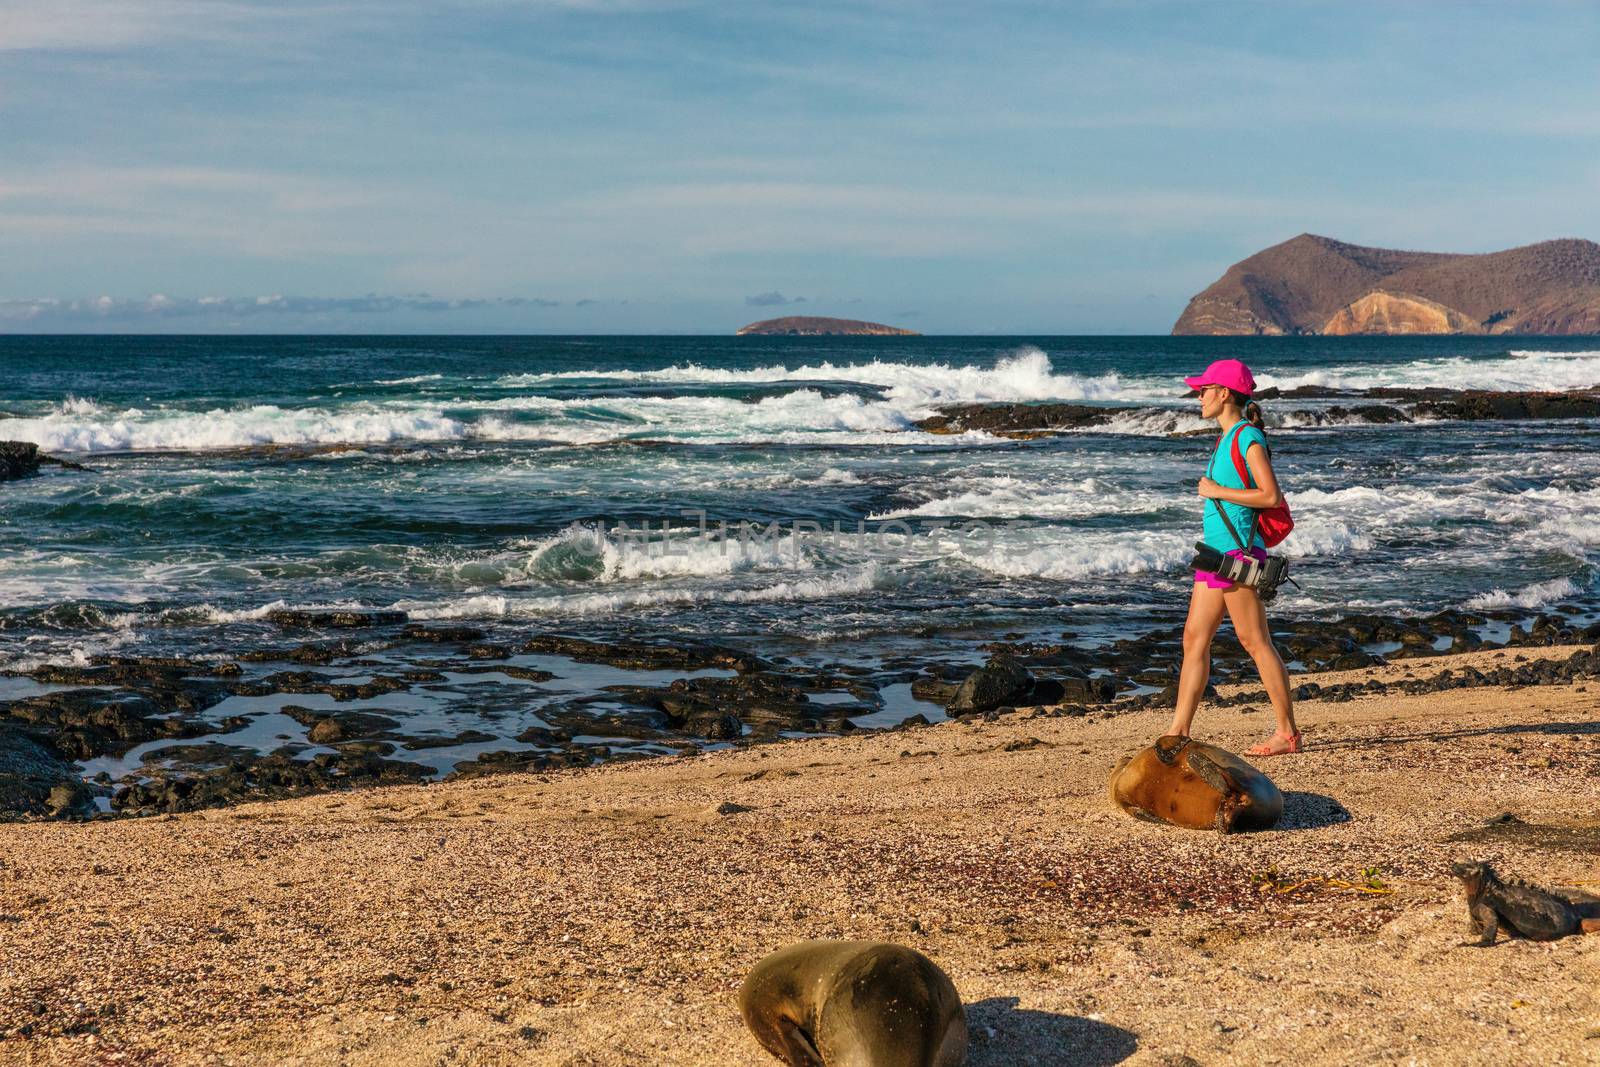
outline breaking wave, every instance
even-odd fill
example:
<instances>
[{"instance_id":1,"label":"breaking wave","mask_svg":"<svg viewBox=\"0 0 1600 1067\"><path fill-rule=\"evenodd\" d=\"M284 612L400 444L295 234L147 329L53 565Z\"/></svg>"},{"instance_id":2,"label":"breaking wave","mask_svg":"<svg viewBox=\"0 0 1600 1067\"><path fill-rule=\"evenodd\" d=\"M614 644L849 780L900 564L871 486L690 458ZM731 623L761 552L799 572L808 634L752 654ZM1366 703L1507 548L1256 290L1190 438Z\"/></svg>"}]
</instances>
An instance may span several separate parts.
<instances>
[{"instance_id":1,"label":"breaking wave","mask_svg":"<svg viewBox=\"0 0 1600 1067\"><path fill-rule=\"evenodd\" d=\"M1497 589L1468 599L1464 606L1471 609L1523 608L1536 609L1575 596L1581 590L1570 578L1558 578L1532 584L1514 592Z\"/></svg>"},{"instance_id":2,"label":"breaking wave","mask_svg":"<svg viewBox=\"0 0 1600 1067\"><path fill-rule=\"evenodd\" d=\"M1509 391L1543 391L1584 389L1600 386L1600 350L1568 353L1514 350L1498 357L1446 357L1419 360L1401 364L1346 366L1283 374L1268 372L1256 374L1258 387L1290 390L1304 385L1347 390L1364 390L1380 387L1470 389Z\"/></svg>"}]
</instances>

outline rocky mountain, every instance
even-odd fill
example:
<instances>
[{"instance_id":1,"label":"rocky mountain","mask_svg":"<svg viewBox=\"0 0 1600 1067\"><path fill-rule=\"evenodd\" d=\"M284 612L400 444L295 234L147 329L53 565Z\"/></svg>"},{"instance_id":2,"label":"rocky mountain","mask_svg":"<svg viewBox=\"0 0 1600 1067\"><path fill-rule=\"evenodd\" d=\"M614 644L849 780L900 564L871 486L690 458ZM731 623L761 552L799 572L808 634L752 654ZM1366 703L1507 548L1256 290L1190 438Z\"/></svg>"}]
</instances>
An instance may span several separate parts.
<instances>
[{"instance_id":1,"label":"rocky mountain","mask_svg":"<svg viewBox=\"0 0 1600 1067\"><path fill-rule=\"evenodd\" d=\"M788 316L751 323L737 330L735 335L803 336L867 335L874 336L896 335L901 336L918 336L917 332L881 324L856 320L811 316Z\"/></svg>"},{"instance_id":2,"label":"rocky mountain","mask_svg":"<svg viewBox=\"0 0 1600 1067\"><path fill-rule=\"evenodd\" d=\"M1171 331L1176 335L1389 334L1600 334L1600 244L1580 239L1553 240L1484 255L1402 251L1359 246L1304 233L1234 264L1220 279L1191 299Z\"/></svg>"}]
</instances>

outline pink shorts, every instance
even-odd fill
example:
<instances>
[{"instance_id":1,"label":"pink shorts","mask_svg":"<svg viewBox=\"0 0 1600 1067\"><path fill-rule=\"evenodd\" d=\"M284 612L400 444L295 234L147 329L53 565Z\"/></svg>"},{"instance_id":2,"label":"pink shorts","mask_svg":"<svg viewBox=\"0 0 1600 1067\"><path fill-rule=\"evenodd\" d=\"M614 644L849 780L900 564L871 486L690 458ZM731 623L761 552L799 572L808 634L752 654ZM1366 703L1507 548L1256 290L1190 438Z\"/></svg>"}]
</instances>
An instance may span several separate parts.
<instances>
[{"instance_id":1,"label":"pink shorts","mask_svg":"<svg viewBox=\"0 0 1600 1067\"><path fill-rule=\"evenodd\" d=\"M1217 589L1226 591L1235 587L1235 583L1220 578L1213 572L1209 571L1195 570L1195 578L1196 582L1204 582L1208 588ZM1249 555L1258 561L1264 562L1267 557L1265 550L1260 548L1252 548ZM1230 557L1241 558L1244 553L1238 549L1228 551L1225 555Z\"/></svg>"}]
</instances>

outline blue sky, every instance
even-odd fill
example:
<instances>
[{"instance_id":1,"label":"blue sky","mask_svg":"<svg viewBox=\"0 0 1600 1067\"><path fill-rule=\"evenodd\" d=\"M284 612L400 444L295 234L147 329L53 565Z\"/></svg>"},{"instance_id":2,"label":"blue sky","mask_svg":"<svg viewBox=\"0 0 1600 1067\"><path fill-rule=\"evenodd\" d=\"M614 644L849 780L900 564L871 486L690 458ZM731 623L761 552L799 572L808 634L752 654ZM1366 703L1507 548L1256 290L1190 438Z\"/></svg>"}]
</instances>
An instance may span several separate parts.
<instances>
[{"instance_id":1,"label":"blue sky","mask_svg":"<svg viewBox=\"0 0 1600 1067\"><path fill-rule=\"evenodd\" d=\"M1481 252L1559 236L1600 237L1600 79L1593 74L1600 8L1592 4L1336 3L678 3L647 0L341 0L0 0L0 330L558 332L726 332L752 319L795 312L888 320L930 333L1165 333L1189 296L1242 256L1306 230L1369 245Z\"/></svg>"}]
</instances>

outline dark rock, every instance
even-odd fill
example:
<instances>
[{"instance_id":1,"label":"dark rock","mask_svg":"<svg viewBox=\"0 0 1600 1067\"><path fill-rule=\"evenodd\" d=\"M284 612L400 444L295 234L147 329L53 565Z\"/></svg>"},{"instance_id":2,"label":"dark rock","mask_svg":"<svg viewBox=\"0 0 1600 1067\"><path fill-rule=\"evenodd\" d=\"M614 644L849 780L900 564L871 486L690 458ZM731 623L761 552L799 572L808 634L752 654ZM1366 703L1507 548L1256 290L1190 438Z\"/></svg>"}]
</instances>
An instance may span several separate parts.
<instances>
[{"instance_id":1,"label":"dark rock","mask_svg":"<svg viewBox=\"0 0 1600 1067\"><path fill-rule=\"evenodd\" d=\"M467 626L428 626L420 624L409 624L401 632L401 636L410 640L438 643L470 643L482 640L485 635L483 630Z\"/></svg>"},{"instance_id":2,"label":"dark rock","mask_svg":"<svg viewBox=\"0 0 1600 1067\"><path fill-rule=\"evenodd\" d=\"M341 702L359 699L372 699L389 693L406 691L411 684L402 678L385 675L376 675L366 682L356 683L341 682L329 676L305 671L279 672L251 682L237 684L234 690L242 695L262 696L280 693L318 693L328 695Z\"/></svg>"},{"instance_id":3,"label":"dark rock","mask_svg":"<svg viewBox=\"0 0 1600 1067\"><path fill-rule=\"evenodd\" d=\"M397 625L407 622L407 614L402 611L358 611L346 610L324 611L294 610L285 609L268 613L265 619L283 628L347 629Z\"/></svg>"},{"instance_id":4,"label":"dark rock","mask_svg":"<svg viewBox=\"0 0 1600 1067\"><path fill-rule=\"evenodd\" d=\"M227 764L240 760L255 759L259 753L253 748L209 741L194 743L182 743L160 746L143 753L141 763L146 766L160 766L172 770L194 771Z\"/></svg>"},{"instance_id":5,"label":"dark rock","mask_svg":"<svg viewBox=\"0 0 1600 1067\"><path fill-rule=\"evenodd\" d=\"M1178 683L1174 681L1153 697L1151 703L1157 707L1168 708L1176 706L1178 691ZM1218 694L1214 684L1208 683L1203 695L1202 700L1214 702L1218 699Z\"/></svg>"},{"instance_id":6,"label":"dark rock","mask_svg":"<svg viewBox=\"0 0 1600 1067\"><path fill-rule=\"evenodd\" d=\"M94 792L81 780L74 777L59 782L51 789L46 801L50 815L57 818L84 817L94 813L95 807L93 802Z\"/></svg>"},{"instance_id":7,"label":"dark rock","mask_svg":"<svg viewBox=\"0 0 1600 1067\"><path fill-rule=\"evenodd\" d=\"M309 728L307 739L314 744L326 745L353 740L383 738L397 730L400 724L397 720L385 715L359 711L325 712L287 704L281 710L283 714Z\"/></svg>"},{"instance_id":8,"label":"dark rock","mask_svg":"<svg viewBox=\"0 0 1600 1067\"><path fill-rule=\"evenodd\" d=\"M1600 392L1530 392L1462 391L1446 399L1419 403L1412 411L1418 415L1436 419L1467 420L1575 419L1600 417Z\"/></svg>"},{"instance_id":9,"label":"dark rock","mask_svg":"<svg viewBox=\"0 0 1600 1067\"><path fill-rule=\"evenodd\" d=\"M1033 684L1025 703L1029 705L1049 705L1063 703L1066 699L1067 689L1059 679L1036 679Z\"/></svg>"},{"instance_id":10,"label":"dark rock","mask_svg":"<svg viewBox=\"0 0 1600 1067\"><path fill-rule=\"evenodd\" d=\"M0 820L51 814L53 795L58 786L75 781L77 776L71 764L60 756L35 732L18 724L0 720Z\"/></svg>"},{"instance_id":11,"label":"dark rock","mask_svg":"<svg viewBox=\"0 0 1600 1067\"><path fill-rule=\"evenodd\" d=\"M542 726L532 726L519 733L515 739L519 742L551 748L559 747L569 742L573 735L568 733Z\"/></svg>"},{"instance_id":12,"label":"dark rock","mask_svg":"<svg viewBox=\"0 0 1600 1067\"><path fill-rule=\"evenodd\" d=\"M1337 656L1327 662L1327 669L1338 671L1352 670L1385 665L1385 659L1361 650L1357 650Z\"/></svg>"},{"instance_id":13,"label":"dark rock","mask_svg":"<svg viewBox=\"0 0 1600 1067\"><path fill-rule=\"evenodd\" d=\"M1103 425L1117 415L1136 410L1130 407L1104 407L1066 403L973 403L940 407L937 414L913 423L918 429L935 433L960 433L974 430L999 435L1030 435Z\"/></svg>"},{"instance_id":14,"label":"dark rock","mask_svg":"<svg viewBox=\"0 0 1600 1067\"><path fill-rule=\"evenodd\" d=\"M385 759L369 754L323 753L309 760L299 760L285 754L276 753L250 761L241 761L197 775L178 777L163 776L122 787L112 797L112 807L122 813L141 814L195 810L256 800L275 799L364 786L420 781L429 775L429 769L415 764Z\"/></svg>"},{"instance_id":15,"label":"dark rock","mask_svg":"<svg viewBox=\"0 0 1600 1067\"><path fill-rule=\"evenodd\" d=\"M1070 676L1055 682L1060 691L1058 695L1048 701L1030 699L1028 703L1058 703L1069 702L1085 704L1096 704L1109 702L1115 697L1117 686L1114 679L1104 677L1096 679L1078 676Z\"/></svg>"},{"instance_id":16,"label":"dark rock","mask_svg":"<svg viewBox=\"0 0 1600 1067\"><path fill-rule=\"evenodd\" d=\"M943 681L938 679L925 677L917 679L911 683L911 695L916 699L945 706L952 702L960 688L960 683Z\"/></svg>"},{"instance_id":17,"label":"dark rock","mask_svg":"<svg viewBox=\"0 0 1600 1067\"><path fill-rule=\"evenodd\" d=\"M402 746L408 750L421 750L487 742L495 740L497 736L481 731L469 729L453 736L445 735L424 735L406 740Z\"/></svg>"},{"instance_id":18,"label":"dark rock","mask_svg":"<svg viewBox=\"0 0 1600 1067\"><path fill-rule=\"evenodd\" d=\"M480 664L440 664L446 669L456 673L476 674L491 673L500 673L523 681L538 682L548 681L556 677L552 672L535 668L517 665L500 664L488 665Z\"/></svg>"},{"instance_id":19,"label":"dark rock","mask_svg":"<svg viewBox=\"0 0 1600 1067\"><path fill-rule=\"evenodd\" d=\"M268 648L251 650L240 655L240 659L250 662L291 662L316 665L326 665L340 659L346 659L360 654L362 650L358 642L348 639L326 642L314 642L286 648Z\"/></svg>"},{"instance_id":20,"label":"dark rock","mask_svg":"<svg viewBox=\"0 0 1600 1067\"><path fill-rule=\"evenodd\" d=\"M475 759L458 763L446 780L455 780L516 771L545 770L556 764L555 758L550 754L541 752L504 750L481 754Z\"/></svg>"},{"instance_id":21,"label":"dark rock","mask_svg":"<svg viewBox=\"0 0 1600 1067\"><path fill-rule=\"evenodd\" d=\"M972 672L962 684L946 709L952 714L963 714L986 711L1008 704L1016 704L1026 697L1033 684L1033 679L1025 668L1010 656L998 655L993 657L983 666Z\"/></svg>"},{"instance_id":22,"label":"dark rock","mask_svg":"<svg viewBox=\"0 0 1600 1067\"><path fill-rule=\"evenodd\" d=\"M90 689L77 689L45 693L20 699L0 708L13 721L30 725L36 737L50 746L56 753L71 760L86 760L105 755L120 755L139 744L167 737L191 737L216 731L215 726L190 719L170 716L149 697L137 693Z\"/></svg>"},{"instance_id":23,"label":"dark rock","mask_svg":"<svg viewBox=\"0 0 1600 1067\"><path fill-rule=\"evenodd\" d=\"M716 808L717 814L725 816L749 812L755 810L755 808L730 801L725 801Z\"/></svg>"},{"instance_id":24,"label":"dark rock","mask_svg":"<svg viewBox=\"0 0 1600 1067\"><path fill-rule=\"evenodd\" d=\"M556 635L541 635L522 645L521 652L561 655L579 662L601 663L636 670L697 670L719 668L742 672L768 670L772 665L759 657L730 649L707 645L656 645L633 642L606 643L579 638Z\"/></svg>"},{"instance_id":25,"label":"dark rock","mask_svg":"<svg viewBox=\"0 0 1600 1067\"><path fill-rule=\"evenodd\" d=\"M709 740L736 740L743 735L743 724L737 715L725 714L713 718L695 720L685 723L692 731Z\"/></svg>"},{"instance_id":26,"label":"dark rock","mask_svg":"<svg viewBox=\"0 0 1600 1067\"><path fill-rule=\"evenodd\" d=\"M772 674L748 673L729 678L710 677L677 679L664 689L648 687L605 686L610 697L664 712L672 728L712 740L731 740L742 736L744 724L750 724L758 736L773 736L784 730L816 731L822 729L821 717L871 713L875 708L865 705L816 704L801 687Z\"/></svg>"},{"instance_id":27,"label":"dark rock","mask_svg":"<svg viewBox=\"0 0 1600 1067\"><path fill-rule=\"evenodd\" d=\"M310 728L307 735L308 740L315 744L324 745L331 745L332 743L348 740L343 727L336 719L327 718L316 721Z\"/></svg>"},{"instance_id":28,"label":"dark rock","mask_svg":"<svg viewBox=\"0 0 1600 1067\"><path fill-rule=\"evenodd\" d=\"M12 480L37 474L39 465L39 457L37 445L31 442L11 441L0 441L0 481Z\"/></svg>"},{"instance_id":29,"label":"dark rock","mask_svg":"<svg viewBox=\"0 0 1600 1067\"><path fill-rule=\"evenodd\" d=\"M396 746L388 741L378 740L360 740L340 743L333 746L342 754L355 756L372 755L383 757L391 755L396 751Z\"/></svg>"}]
</instances>

